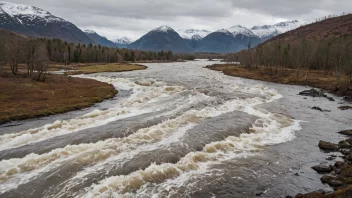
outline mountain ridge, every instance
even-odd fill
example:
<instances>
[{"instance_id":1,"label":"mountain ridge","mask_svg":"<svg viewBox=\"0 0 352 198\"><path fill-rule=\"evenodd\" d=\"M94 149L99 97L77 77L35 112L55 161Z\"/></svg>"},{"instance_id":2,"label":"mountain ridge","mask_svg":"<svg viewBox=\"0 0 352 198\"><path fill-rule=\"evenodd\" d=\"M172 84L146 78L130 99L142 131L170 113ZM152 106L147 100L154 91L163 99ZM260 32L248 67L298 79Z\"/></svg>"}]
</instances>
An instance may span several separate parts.
<instances>
[{"instance_id":1,"label":"mountain ridge","mask_svg":"<svg viewBox=\"0 0 352 198\"><path fill-rule=\"evenodd\" d=\"M73 24L59 17L53 15L49 12L34 6L4 2L0 1L0 28L9 30L23 35L36 37L57 38L70 42L79 43L86 43L84 44L94 43L94 41L88 37L85 33Z\"/></svg>"}]
</instances>

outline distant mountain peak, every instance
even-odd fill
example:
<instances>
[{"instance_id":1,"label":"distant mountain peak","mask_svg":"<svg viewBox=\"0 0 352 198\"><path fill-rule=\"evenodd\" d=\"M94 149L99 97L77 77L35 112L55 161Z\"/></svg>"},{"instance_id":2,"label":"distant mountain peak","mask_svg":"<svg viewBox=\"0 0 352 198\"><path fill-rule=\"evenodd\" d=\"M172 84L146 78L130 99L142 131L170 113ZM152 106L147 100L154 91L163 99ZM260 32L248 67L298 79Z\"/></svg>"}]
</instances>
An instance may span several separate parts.
<instances>
[{"instance_id":1,"label":"distant mountain peak","mask_svg":"<svg viewBox=\"0 0 352 198\"><path fill-rule=\"evenodd\" d=\"M211 33L210 31L202 29L179 29L181 30L177 30L177 31L182 38L187 39L200 40L206 36Z\"/></svg>"},{"instance_id":2,"label":"distant mountain peak","mask_svg":"<svg viewBox=\"0 0 352 198\"><path fill-rule=\"evenodd\" d=\"M303 21L294 20L290 21L286 21L282 22L272 25L255 26L252 28L251 29L253 33L254 33L261 38L265 40L269 39L278 35L297 28L301 26L301 25L305 23Z\"/></svg>"},{"instance_id":3,"label":"distant mountain peak","mask_svg":"<svg viewBox=\"0 0 352 198\"><path fill-rule=\"evenodd\" d=\"M228 29L229 33L230 31L235 38L238 35L242 35L252 37L257 37L252 31L247 28L240 25L235 25L237 26L233 26Z\"/></svg>"},{"instance_id":4,"label":"distant mountain peak","mask_svg":"<svg viewBox=\"0 0 352 198\"><path fill-rule=\"evenodd\" d=\"M231 32L225 29L220 29L215 32L221 33L225 33L225 34L233 36Z\"/></svg>"},{"instance_id":5,"label":"distant mountain peak","mask_svg":"<svg viewBox=\"0 0 352 198\"><path fill-rule=\"evenodd\" d=\"M161 26L153 30L154 31L158 32L162 32L175 31L175 30L168 26L164 25Z\"/></svg>"},{"instance_id":6,"label":"distant mountain peak","mask_svg":"<svg viewBox=\"0 0 352 198\"><path fill-rule=\"evenodd\" d=\"M36 18L41 18L46 20L47 21L64 21L64 20L60 18L53 15L49 12L34 6L32 6L20 4L11 3L0 1L0 13L5 13L11 16L11 17L22 16L28 16L27 18L31 19L32 20Z\"/></svg>"},{"instance_id":7,"label":"distant mountain peak","mask_svg":"<svg viewBox=\"0 0 352 198\"><path fill-rule=\"evenodd\" d=\"M133 41L133 40L127 37L122 37L120 38L114 39L114 43L122 45L128 45L132 43Z\"/></svg>"},{"instance_id":8,"label":"distant mountain peak","mask_svg":"<svg viewBox=\"0 0 352 198\"><path fill-rule=\"evenodd\" d=\"M92 30L87 29L83 31L86 33L89 34L98 34L96 32Z\"/></svg>"},{"instance_id":9,"label":"distant mountain peak","mask_svg":"<svg viewBox=\"0 0 352 198\"><path fill-rule=\"evenodd\" d=\"M4 2L0 1L0 29L4 29L12 31L27 36L37 37L54 38L58 38L67 41L77 43L94 43L92 39L85 33L73 24L61 18L57 17L53 15L49 12L37 7L28 5L19 4Z\"/></svg>"}]
</instances>

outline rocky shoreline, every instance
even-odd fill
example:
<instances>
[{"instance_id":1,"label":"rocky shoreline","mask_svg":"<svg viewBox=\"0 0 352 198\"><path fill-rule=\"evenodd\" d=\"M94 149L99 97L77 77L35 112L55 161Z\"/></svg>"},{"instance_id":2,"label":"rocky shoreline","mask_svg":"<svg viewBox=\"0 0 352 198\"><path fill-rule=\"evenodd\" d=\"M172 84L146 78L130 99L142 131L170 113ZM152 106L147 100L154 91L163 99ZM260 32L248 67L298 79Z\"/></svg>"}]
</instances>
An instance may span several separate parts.
<instances>
[{"instance_id":1,"label":"rocky shoreline","mask_svg":"<svg viewBox=\"0 0 352 198\"><path fill-rule=\"evenodd\" d=\"M322 174L321 181L325 184L331 186L334 190L334 192L328 192L318 191L306 194L297 194L296 198L342 198L348 198L352 197L352 130L347 130L339 132L339 133L348 137L347 139L341 141L337 144L329 142L320 141L318 146L322 151L327 153L328 157L326 160L335 161L335 163L328 164L324 164L313 166L312 169L316 171L320 174ZM343 155L339 156L333 154L329 154L332 152L336 153L340 153ZM337 158L341 158L341 160L336 160Z\"/></svg>"}]
</instances>

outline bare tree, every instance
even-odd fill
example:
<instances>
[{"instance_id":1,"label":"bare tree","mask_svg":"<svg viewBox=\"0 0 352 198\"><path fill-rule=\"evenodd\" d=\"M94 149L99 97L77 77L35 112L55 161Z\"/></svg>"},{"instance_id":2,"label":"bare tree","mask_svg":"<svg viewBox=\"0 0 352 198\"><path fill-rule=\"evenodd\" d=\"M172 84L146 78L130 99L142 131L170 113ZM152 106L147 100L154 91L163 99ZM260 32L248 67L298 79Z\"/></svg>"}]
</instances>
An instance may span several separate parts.
<instances>
[{"instance_id":1,"label":"bare tree","mask_svg":"<svg viewBox=\"0 0 352 198\"><path fill-rule=\"evenodd\" d=\"M43 80L48 67L49 59L47 51L47 48L43 45L38 45L33 55L33 59L35 75L32 77L36 80Z\"/></svg>"},{"instance_id":2,"label":"bare tree","mask_svg":"<svg viewBox=\"0 0 352 198\"><path fill-rule=\"evenodd\" d=\"M19 39L15 38L10 40L7 44L8 53L7 51L8 61L8 62L10 66L11 71L13 75L17 75L18 71L18 65L20 60L20 56L21 56L20 52L22 45L21 47L21 42Z\"/></svg>"}]
</instances>

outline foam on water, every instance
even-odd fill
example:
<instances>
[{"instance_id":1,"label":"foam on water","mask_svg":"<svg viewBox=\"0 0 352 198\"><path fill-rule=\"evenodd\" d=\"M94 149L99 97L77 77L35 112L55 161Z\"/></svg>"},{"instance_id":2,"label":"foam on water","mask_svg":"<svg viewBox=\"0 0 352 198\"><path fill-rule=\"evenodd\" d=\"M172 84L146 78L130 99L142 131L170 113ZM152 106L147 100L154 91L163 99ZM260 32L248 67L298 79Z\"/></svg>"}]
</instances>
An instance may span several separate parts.
<instances>
[{"instance_id":1,"label":"foam on water","mask_svg":"<svg viewBox=\"0 0 352 198\"><path fill-rule=\"evenodd\" d=\"M293 140L295 132L301 129L300 122L284 116L261 111L255 108L256 105L272 101L281 97L274 91L268 89L265 99L259 98L250 98L242 100L234 100L227 102L220 106L213 109L206 108L198 111L198 115L209 116L214 117L230 111L238 110L260 117L253 125L249 134L242 134L238 137L231 136L222 141L209 143L205 146L201 152L192 152L188 154L176 164L165 163L159 165L153 164L144 170L137 171L127 175L120 175L107 178L94 185L87 190L86 194L81 194L78 196L87 197L114 197L129 196L133 197L137 194L153 197L158 197L158 193L166 190L162 187L167 188L169 193L171 188L167 181L177 180L177 178L189 178L188 175L201 174L207 171L210 165L233 158L246 156L260 150L262 146L280 143ZM248 92L254 91L249 89Z\"/></svg>"},{"instance_id":2,"label":"foam on water","mask_svg":"<svg viewBox=\"0 0 352 198\"><path fill-rule=\"evenodd\" d=\"M299 122L283 116L277 116L270 113L264 117L257 120L251 129L251 133L247 134L242 134L238 137L231 136L222 141L214 142L208 144L199 152L191 152L175 164L166 163L158 165L153 164L144 170L140 170L127 175L121 175L108 178L91 187L86 194L78 195L84 197L122 197L120 196L132 197L136 196L135 192L141 196L143 192L147 196L154 196L158 197L158 193L167 190L172 198L171 186L180 177L183 181L191 175L205 173L211 165L227 160L245 156L254 152L259 151L262 146L281 143L294 139L294 132L301 129ZM251 112L256 112L256 109ZM260 113L253 113L259 115Z\"/></svg>"},{"instance_id":3,"label":"foam on water","mask_svg":"<svg viewBox=\"0 0 352 198\"><path fill-rule=\"evenodd\" d=\"M39 142L50 138L80 131L84 129L105 125L107 123L125 118L160 110L161 106L150 106L149 104L174 95L186 90L181 86L167 86L161 83L157 84L152 81L148 81L150 86L142 86L137 84L132 80L101 77L97 77L93 79L105 82L111 83L120 90L132 90L133 94L128 98L119 102L112 108L105 110L95 110L82 116L68 120L58 120L51 124L44 125L44 126L24 131L18 133L1 135L0 138L0 150L15 148L31 143Z\"/></svg>"},{"instance_id":4,"label":"foam on water","mask_svg":"<svg viewBox=\"0 0 352 198\"><path fill-rule=\"evenodd\" d=\"M37 154L32 154L28 155L23 158L4 160L0 162L0 184L1 182L0 191L2 193L12 189L21 184L23 184L35 178L41 174L60 166L61 165L66 162L74 160L82 166L98 163L110 157L118 154L123 151L129 150L139 145L159 140L178 129L187 126L188 124L197 122L200 119L191 114L184 114L181 116L150 127L141 129L130 135L124 138L113 138L95 143L74 145L69 145L63 148L56 149L48 153L39 155ZM183 105L180 105L172 111L167 112L161 115L165 115L180 111L183 107L196 104L210 98L202 94L194 96L190 96L186 99L182 98ZM96 114L91 112L89 117Z\"/></svg>"},{"instance_id":5,"label":"foam on water","mask_svg":"<svg viewBox=\"0 0 352 198\"><path fill-rule=\"evenodd\" d=\"M200 175L207 172L212 165L230 159L244 157L254 154L266 145L276 144L292 140L296 131L300 129L299 122L285 116L274 114L258 108L257 105L277 100L282 96L274 90L260 85L248 86L224 83L229 92L240 92L253 94L256 96L218 100L217 96L211 97L194 90L188 90L182 86L169 86L162 82L152 79L146 79L140 80L115 78L80 76L86 78L93 78L100 81L110 83L120 90L130 90L133 94L126 99L118 101L112 108L105 110L96 109L82 116L68 120L60 120L51 124L17 133L0 136L0 150L13 148L45 140L57 136L77 132L83 129L105 125L110 122L129 117L156 111L168 110L158 116L178 115L172 118L147 128L140 129L126 137L120 138L112 138L89 144L69 145L63 148L59 148L43 154L31 154L19 159L1 160L0 165L0 194L14 189L39 177L43 174L70 162L78 163L83 169L65 183L65 190L84 180L96 171L109 170L110 164L116 166L142 152L167 146L170 142L177 141L201 121L209 118L216 117L228 112L239 111L259 117L253 125L249 134L242 134L238 137L228 137L222 141L214 142L205 145L202 151L189 153L175 164L168 163L151 165L144 170L140 170L126 175L119 175L110 177L95 184L75 196L86 197L114 197L143 195L159 197L166 190L177 193L177 186L184 183L193 175ZM195 108L199 103L204 103L205 105ZM176 105L174 109L167 109L172 105Z\"/></svg>"}]
</instances>

